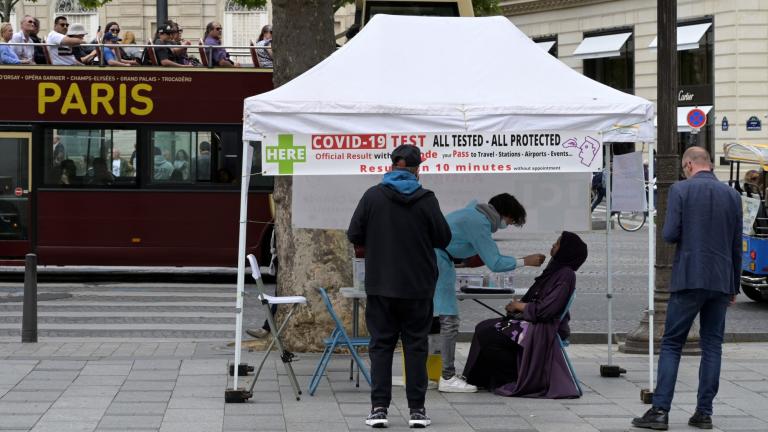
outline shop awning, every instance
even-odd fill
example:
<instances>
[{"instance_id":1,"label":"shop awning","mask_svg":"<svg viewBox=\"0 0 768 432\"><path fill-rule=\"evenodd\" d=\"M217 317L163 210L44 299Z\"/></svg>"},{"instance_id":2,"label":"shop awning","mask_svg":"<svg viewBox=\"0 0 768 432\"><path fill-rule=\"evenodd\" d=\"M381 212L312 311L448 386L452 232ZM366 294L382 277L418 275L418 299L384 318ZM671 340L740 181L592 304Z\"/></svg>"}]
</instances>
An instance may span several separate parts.
<instances>
[{"instance_id":1,"label":"shop awning","mask_svg":"<svg viewBox=\"0 0 768 432\"><path fill-rule=\"evenodd\" d=\"M700 41L711 25L711 23L701 23L703 24L686 25L677 27L677 50L679 51L690 50L699 48ZM658 44L658 37L655 37L649 46L649 48L656 49Z\"/></svg>"},{"instance_id":2,"label":"shop awning","mask_svg":"<svg viewBox=\"0 0 768 432\"><path fill-rule=\"evenodd\" d=\"M691 109L698 108L705 112L708 117L713 106L700 106L696 107L690 106L683 107L677 107L677 132L691 132L692 128L688 125L687 120L687 116ZM654 116L654 126L657 126L657 116Z\"/></svg>"},{"instance_id":3,"label":"shop awning","mask_svg":"<svg viewBox=\"0 0 768 432\"><path fill-rule=\"evenodd\" d=\"M575 57L586 59L616 57L620 56L620 51L632 33L628 32L626 33L612 34L599 36L585 37L573 53Z\"/></svg>"},{"instance_id":4,"label":"shop awning","mask_svg":"<svg viewBox=\"0 0 768 432\"><path fill-rule=\"evenodd\" d=\"M537 46L544 50L544 51L549 53L553 46L555 45L556 41L550 40L551 41L546 41L536 42Z\"/></svg>"}]
</instances>

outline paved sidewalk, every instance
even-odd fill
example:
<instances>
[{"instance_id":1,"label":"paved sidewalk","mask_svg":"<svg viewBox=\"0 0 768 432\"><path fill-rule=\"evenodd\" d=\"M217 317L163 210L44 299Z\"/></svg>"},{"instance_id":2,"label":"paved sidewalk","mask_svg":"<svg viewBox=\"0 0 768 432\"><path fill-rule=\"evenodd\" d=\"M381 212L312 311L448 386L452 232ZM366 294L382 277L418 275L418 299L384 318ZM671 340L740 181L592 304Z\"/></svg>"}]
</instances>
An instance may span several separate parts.
<instances>
[{"instance_id":1,"label":"paved sidewalk","mask_svg":"<svg viewBox=\"0 0 768 432\"><path fill-rule=\"evenodd\" d=\"M369 409L368 386L363 382L358 389L349 379L349 356L336 355L329 368L329 378L323 380L315 396L304 395L301 401L296 402L281 363L273 353L257 384L253 399L244 404L224 404L223 394L229 380L225 367L232 358L232 350L216 342L88 342L0 343L0 430L65 431L147 430L160 431L342 431L367 429L362 422ZM628 431L630 419L648 409L639 400L640 389L648 384L647 357L615 354L615 362L629 371L624 378L609 379L599 377L599 364L605 363L606 347L601 345L573 345L568 349L585 390L584 398L572 400L541 400L498 397L488 393L468 394L443 394L431 389L427 396L427 408L435 431L521 431L566 432ZM714 416L716 431L768 431L768 344L729 344L725 346L722 379ZM670 430L694 430L685 424L695 405L698 357L683 358ZM392 430L407 429L407 408L403 389L396 388L390 414ZM318 358L317 354L300 354L301 360L294 365L304 392ZM246 362L255 364L261 353L249 352L244 355ZM459 360L464 359L469 344L460 344Z\"/></svg>"}]
</instances>

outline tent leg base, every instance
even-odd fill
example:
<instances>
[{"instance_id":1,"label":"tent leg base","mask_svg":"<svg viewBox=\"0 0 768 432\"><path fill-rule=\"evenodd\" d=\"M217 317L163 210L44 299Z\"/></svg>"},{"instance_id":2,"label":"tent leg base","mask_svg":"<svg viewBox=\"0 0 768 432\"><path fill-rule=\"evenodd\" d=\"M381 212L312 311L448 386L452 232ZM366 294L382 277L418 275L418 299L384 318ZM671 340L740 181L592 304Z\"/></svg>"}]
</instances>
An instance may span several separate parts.
<instances>
[{"instance_id":1,"label":"tent leg base","mask_svg":"<svg viewBox=\"0 0 768 432\"><path fill-rule=\"evenodd\" d=\"M253 396L252 392L242 388L237 389L229 389L225 390L225 403L244 403Z\"/></svg>"},{"instance_id":2,"label":"tent leg base","mask_svg":"<svg viewBox=\"0 0 768 432\"><path fill-rule=\"evenodd\" d=\"M240 363L238 366L238 376L246 376L250 373L254 372L255 368L245 363ZM234 364L230 364L229 367L229 376L234 376Z\"/></svg>"},{"instance_id":3,"label":"tent leg base","mask_svg":"<svg viewBox=\"0 0 768 432\"><path fill-rule=\"evenodd\" d=\"M653 395L653 391L652 391L648 389L642 389L640 393L640 397L641 401L645 404L652 404Z\"/></svg>"},{"instance_id":4,"label":"tent leg base","mask_svg":"<svg viewBox=\"0 0 768 432\"><path fill-rule=\"evenodd\" d=\"M627 371L617 365L600 365L600 373L601 377L609 377L614 378L619 377Z\"/></svg>"}]
</instances>

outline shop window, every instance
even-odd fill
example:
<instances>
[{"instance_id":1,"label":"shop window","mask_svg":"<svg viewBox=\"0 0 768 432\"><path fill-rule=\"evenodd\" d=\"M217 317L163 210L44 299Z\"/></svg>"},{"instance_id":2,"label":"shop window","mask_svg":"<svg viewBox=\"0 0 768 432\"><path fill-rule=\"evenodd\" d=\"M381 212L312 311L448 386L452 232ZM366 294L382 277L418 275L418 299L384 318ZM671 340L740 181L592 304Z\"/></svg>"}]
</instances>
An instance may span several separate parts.
<instances>
[{"instance_id":1,"label":"shop window","mask_svg":"<svg viewBox=\"0 0 768 432\"><path fill-rule=\"evenodd\" d=\"M594 80L626 93L634 94L634 41L631 29L619 29L610 31L586 33L582 42L574 53L575 56L583 58L583 71L584 75Z\"/></svg>"},{"instance_id":2,"label":"shop window","mask_svg":"<svg viewBox=\"0 0 768 432\"><path fill-rule=\"evenodd\" d=\"M699 146L707 149L714 159L717 150L715 146L714 128L712 118L715 114L713 91L714 83L714 27L709 19L678 24L678 35L678 117L678 139L681 155L688 148L692 146ZM708 123L695 134L684 120L688 112L694 106L708 113ZM687 37L691 40L681 40L681 37Z\"/></svg>"}]
</instances>

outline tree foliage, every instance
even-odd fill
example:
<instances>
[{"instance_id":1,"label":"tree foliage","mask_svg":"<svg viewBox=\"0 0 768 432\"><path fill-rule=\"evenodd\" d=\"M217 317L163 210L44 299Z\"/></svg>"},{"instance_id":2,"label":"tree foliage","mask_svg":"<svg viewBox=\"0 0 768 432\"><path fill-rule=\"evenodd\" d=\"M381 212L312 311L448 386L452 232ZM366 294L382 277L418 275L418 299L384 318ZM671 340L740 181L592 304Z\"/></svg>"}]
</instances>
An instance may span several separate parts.
<instances>
[{"instance_id":1,"label":"tree foliage","mask_svg":"<svg viewBox=\"0 0 768 432\"><path fill-rule=\"evenodd\" d=\"M15 6L19 0L0 0L0 22L9 22L11 14ZM18 23L11 23L15 25L18 25ZM29 0L34 2L37 0Z\"/></svg>"},{"instance_id":2,"label":"tree foliage","mask_svg":"<svg viewBox=\"0 0 768 432\"><path fill-rule=\"evenodd\" d=\"M104 5L105 4L110 2L112 0L78 0L78 3L85 8L91 9L95 9Z\"/></svg>"},{"instance_id":3,"label":"tree foliage","mask_svg":"<svg viewBox=\"0 0 768 432\"><path fill-rule=\"evenodd\" d=\"M473 0L473 7L475 16L492 16L501 14L501 10L499 4L499 0Z\"/></svg>"}]
</instances>

